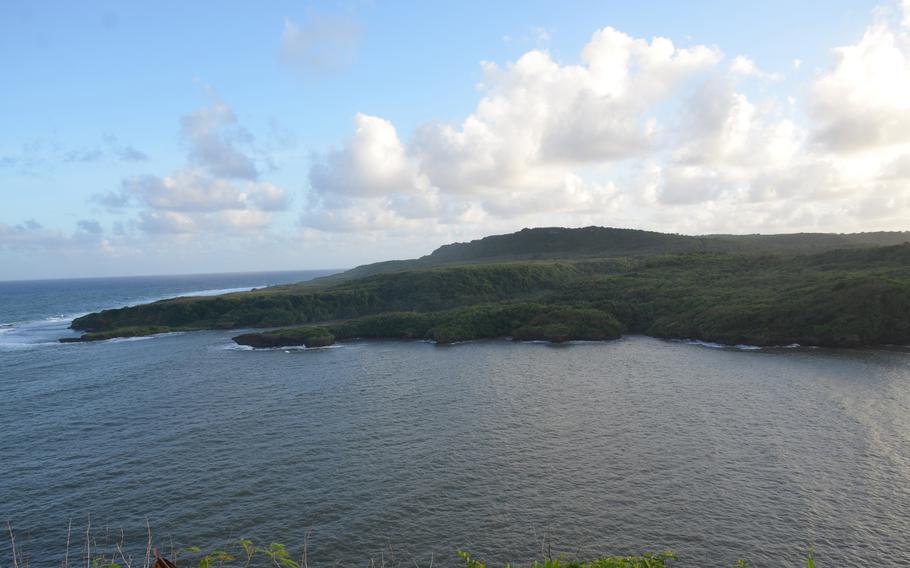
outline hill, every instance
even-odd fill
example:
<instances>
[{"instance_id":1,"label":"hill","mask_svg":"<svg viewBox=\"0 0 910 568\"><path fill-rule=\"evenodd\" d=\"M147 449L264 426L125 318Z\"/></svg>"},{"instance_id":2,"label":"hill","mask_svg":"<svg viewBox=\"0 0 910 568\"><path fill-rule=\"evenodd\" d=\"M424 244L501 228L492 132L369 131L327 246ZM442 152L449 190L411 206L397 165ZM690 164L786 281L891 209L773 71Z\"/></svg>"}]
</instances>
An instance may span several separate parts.
<instances>
[{"instance_id":1,"label":"hill","mask_svg":"<svg viewBox=\"0 0 910 568\"><path fill-rule=\"evenodd\" d=\"M646 256L700 252L809 254L835 250L897 245L910 241L910 232L877 232L846 234L824 233L805 233L766 235L712 235L692 236L640 230L591 226L577 229L553 227L543 228L527 228L514 233L490 236L468 242L443 245L430 254L417 259L387 261L360 266L340 274L326 277L321 281L332 282L382 273L457 264L527 260L543 260Z\"/></svg>"},{"instance_id":2,"label":"hill","mask_svg":"<svg viewBox=\"0 0 910 568\"><path fill-rule=\"evenodd\" d=\"M296 327L264 333L237 336L238 342L260 347L299 344L323 345L354 337L421 338L443 343L489 337L562 341L577 339L611 339L628 332L668 338L688 338L732 344L853 346L883 344L910 344L910 244L875 246L882 242L901 241L907 233L824 234L693 237L617 229L590 228L584 229L535 229L442 247L422 259L367 265L330 279L213 297L175 299L90 314L72 321L73 329L85 331L85 341L180 330Z\"/></svg>"}]
</instances>

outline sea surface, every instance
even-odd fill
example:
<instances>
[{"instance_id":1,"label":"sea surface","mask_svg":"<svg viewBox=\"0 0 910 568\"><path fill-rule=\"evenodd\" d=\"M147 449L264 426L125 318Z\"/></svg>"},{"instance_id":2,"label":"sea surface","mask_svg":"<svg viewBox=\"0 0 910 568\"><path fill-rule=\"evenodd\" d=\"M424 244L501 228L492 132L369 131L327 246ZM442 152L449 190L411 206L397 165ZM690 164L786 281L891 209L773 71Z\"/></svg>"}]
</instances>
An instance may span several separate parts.
<instances>
[{"instance_id":1,"label":"sea surface","mask_svg":"<svg viewBox=\"0 0 910 568\"><path fill-rule=\"evenodd\" d=\"M441 346L419 341L354 341L323 349L245 350L233 345L230 332L196 332L85 344L56 344L73 315L175 295L249 288L307 279L315 272L0 283L0 523L10 523L33 566L60 565L71 521L76 558L89 518L99 546L122 529L127 553L144 555L147 521L161 547L217 547L243 536L260 543L283 542L297 555L306 541L309 566L430 566L455 566L457 548L495 564L530 561L544 553L589 556L673 549L681 556L679 567L729 567L740 557L760 568L799 566L812 547L820 567L910 566L910 358L907 350L740 349L635 336L612 342L556 345L499 340ZM0 543L0 566L12 566L8 541Z\"/></svg>"}]
</instances>

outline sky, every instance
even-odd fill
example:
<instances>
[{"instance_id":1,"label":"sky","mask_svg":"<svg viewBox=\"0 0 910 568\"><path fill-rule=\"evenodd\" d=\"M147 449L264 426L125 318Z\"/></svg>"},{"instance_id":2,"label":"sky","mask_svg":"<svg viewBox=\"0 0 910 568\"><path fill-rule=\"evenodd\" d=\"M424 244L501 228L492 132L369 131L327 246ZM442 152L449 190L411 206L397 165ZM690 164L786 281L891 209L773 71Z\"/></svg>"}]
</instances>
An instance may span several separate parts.
<instances>
[{"instance_id":1,"label":"sky","mask_svg":"<svg viewBox=\"0 0 910 568\"><path fill-rule=\"evenodd\" d=\"M11 2L0 3L0 280L99 276L341 268L381 260L422 256L442 244L538 226L613 226L690 234L721 233L850 232L910 229L910 0L874 1L652 2L422 2L353 0L338 2Z\"/></svg>"}]
</instances>

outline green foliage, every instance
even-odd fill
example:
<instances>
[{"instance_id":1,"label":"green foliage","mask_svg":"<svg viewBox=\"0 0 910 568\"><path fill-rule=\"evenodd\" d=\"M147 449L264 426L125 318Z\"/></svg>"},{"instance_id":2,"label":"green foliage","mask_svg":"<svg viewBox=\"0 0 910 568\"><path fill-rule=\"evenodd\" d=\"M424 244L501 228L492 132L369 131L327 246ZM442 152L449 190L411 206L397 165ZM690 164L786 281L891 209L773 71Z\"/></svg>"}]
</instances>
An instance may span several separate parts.
<instances>
[{"instance_id":1,"label":"green foliage","mask_svg":"<svg viewBox=\"0 0 910 568\"><path fill-rule=\"evenodd\" d=\"M666 568L670 560L677 560L677 556L671 550L658 554L646 553L640 556L614 556L606 557L587 562L578 561L562 562L558 560L548 560L543 563L535 562L531 568Z\"/></svg>"},{"instance_id":2,"label":"green foliage","mask_svg":"<svg viewBox=\"0 0 910 568\"><path fill-rule=\"evenodd\" d=\"M307 566L306 545L300 555L300 561L295 561L285 544L273 542L267 546L257 546L251 539L241 539L229 543L227 548L208 551L196 546L184 548L183 555L173 551L169 559L179 566L188 566L194 563L200 568L254 568L268 566L279 568L299 568ZM658 554L646 552L638 556L605 556L589 560L561 556L554 558L548 556L541 560L534 561L528 568L666 568L679 558L673 551L666 551ZM91 558L85 564L93 568L119 568L136 564L136 560L124 554L122 536L121 541L114 543L99 543L92 539L93 545ZM457 555L465 568L488 568L487 564L472 556L469 552L458 550ZM807 568L815 568L814 551L810 550L807 560ZM733 564L733 568L749 568L750 564L742 559ZM504 568L513 568L512 564L506 564ZM14 541L14 550L18 550Z\"/></svg>"},{"instance_id":3,"label":"green foliage","mask_svg":"<svg viewBox=\"0 0 910 568\"><path fill-rule=\"evenodd\" d=\"M117 328L115 330L102 332L96 332L85 334L82 339L89 341L105 340L117 338L140 337L173 331L171 328L159 326L131 326L127 327Z\"/></svg>"},{"instance_id":4,"label":"green foliage","mask_svg":"<svg viewBox=\"0 0 910 568\"><path fill-rule=\"evenodd\" d=\"M472 558L469 553L458 549L457 554L465 563L465 568L486 568L486 565Z\"/></svg>"},{"instance_id":5,"label":"green foliage","mask_svg":"<svg viewBox=\"0 0 910 568\"><path fill-rule=\"evenodd\" d=\"M575 559L551 558L533 562L530 568L666 568L670 566L670 562L678 560L678 556L672 551L666 551L658 554L645 553L640 556L611 556L603 557L589 561L584 561ZM469 553L459 550L457 554L464 563L465 568L487 568L487 565L472 557ZM732 568L748 568L751 566L746 560L738 560ZM815 565L812 552L810 552L807 561L807 568L815 568ZM512 568L507 563L506 568Z\"/></svg>"},{"instance_id":6,"label":"green foliage","mask_svg":"<svg viewBox=\"0 0 910 568\"><path fill-rule=\"evenodd\" d=\"M272 344L323 343L351 337L429 339L442 343L505 336L528 340L611 339L626 331L665 337L763 345L792 344L839 346L910 343L910 244L862 249L872 243L907 237L903 233L699 238L595 228L576 232L561 229L525 231L470 245L471 258L500 258L502 251L538 251L543 256L576 247L579 254L556 260L530 260L453 265L406 270L378 273L360 278L281 287L207 298L182 298L91 314L75 320L72 328L87 331L84 340L134 336L177 330L252 327L287 327L291 329L268 333ZM419 262L465 259L445 248ZM596 250L625 254L621 257L593 258L580 253ZM820 250L812 254L753 252L755 250ZM834 242L855 248L829 251ZM731 250L739 252L687 252L696 247L706 251Z\"/></svg>"},{"instance_id":7,"label":"green foliage","mask_svg":"<svg viewBox=\"0 0 910 568\"><path fill-rule=\"evenodd\" d=\"M325 327L316 327L312 326L271 331L269 332L245 334L235 337L234 341L242 345L247 345L258 348L296 346L301 345L308 347L322 347L334 344L335 338Z\"/></svg>"},{"instance_id":8,"label":"green foliage","mask_svg":"<svg viewBox=\"0 0 910 568\"><path fill-rule=\"evenodd\" d=\"M279 543L272 543L269 547L261 550L261 552L277 566L288 568L299 568L299 564L291 559L284 545Z\"/></svg>"},{"instance_id":9,"label":"green foliage","mask_svg":"<svg viewBox=\"0 0 910 568\"><path fill-rule=\"evenodd\" d=\"M428 339L441 343L450 343L467 340L510 336L520 340L540 339L554 341L562 341L580 339L597 340L618 338L621 330L621 324L609 313L594 309L578 309L564 306L516 302L517 303L486 304L439 312L422 313L410 312L397 312L356 319L329 326L331 332L337 339L364 338L385 338Z\"/></svg>"}]
</instances>

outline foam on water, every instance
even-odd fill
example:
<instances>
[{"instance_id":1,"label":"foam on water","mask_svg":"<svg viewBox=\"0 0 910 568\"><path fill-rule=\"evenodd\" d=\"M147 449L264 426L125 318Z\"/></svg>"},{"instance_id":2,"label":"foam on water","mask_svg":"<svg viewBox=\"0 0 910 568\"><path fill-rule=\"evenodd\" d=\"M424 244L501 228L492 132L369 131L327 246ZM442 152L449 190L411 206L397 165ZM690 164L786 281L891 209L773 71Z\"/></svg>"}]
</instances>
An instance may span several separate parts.
<instances>
[{"instance_id":1,"label":"foam on water","mask_svg":"<svg viewBox=\"0 0 910 568\"><path fill-rule=\"evenodd\" d=\"M74 337L79 334L69 329L70 323L75 319L91 313L86 311L66 314L53 314L40 319L22 322L17 324L0 324L0 345L8 349L26 349L32 346L45 345L56 345L61 337ZM192 291L152 297L139 298L125 304L125 306L132 306L150 303L173 297L205 297L252 290L263 286L222 288ZM167 334L156 334L158 335L133 338L117 338L106 341L113 342L128 340L135 341ZM108 304L93 311L99 311L124 307Z\"/></svg>"},{"instance_id":2,"label":"foam on water","mask_svg":"<svg viewBox=\"0 0 910 568\"><path fill-rule=\"evenodd\" d=\"M701 340L691 339L680 339L678 340L670 340L673 342L681 343L691 345L713 349L727 349L731 346L713 342L709 342Z\"/></svg>"},{"instance_id":3,"label":"foam on water","mask_svg":"<svg viewBox=\"0 0 910 568\"><path fill-rule=\"evenodd\" d=\"M0 282L0 350L17 351L53 346L62 347L58 340L62 338L77 338L79 333L69 329L72 320L93 312L143 304L176 297L202 297L248 291L254 289L303 281L328 274L333 271L286 272L111 278L9 282Z\"/></svg>"},{"instance_id":4,"label":"foam on water","mask_svg":"<svg viewBox=\"0 0 910 568\"><path fill-rule=\"evenodd\" d=\"M761 346L748 344L738 344L732 345L693 339L671 339L670 342L679 343L712 349L727 350L754 351L759 351L765 349Z\"/></svg>"},{"instance_id":5,"label":"foam on water","mask_svg":"<svg viewBox=\"0 0 910 568\"><path fill-rule=\"evenodd\" d=\"M50 346L51 345L57 345L57 343L32 343L12 342L2 341L0 344L0 351L20 351Z\"/></svg>"},{"instance_id":6,"label":"foam on water","mask_svg":"<svg viewBox=\"0 0 910 568\"><path fill-rule=\"evenodd\" d=\"M173 336L177 336L185 334L187 332L167 332L165 333L161 333L149 335L132 337L113 338L101 341L98 343L121 343L141 341Z\"/></svg>"},{"instance_id":7,"label":"foam on water","mask_svg":"<svg viewBox=\"0 0 910 568\"><path fill-rule=\"evenodd\" d=\"M131 303L126 304L126 307L150 303L178 297L205 297L244 292L255 290L266 287L266 285L241 287L199 290L156 296L138 299ZM106 308L101 309L110 309L123 306L110 306Z\"/></svg>"}]
</instances>

